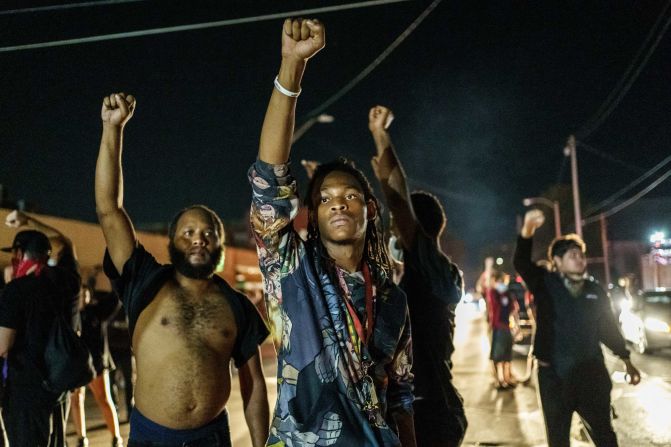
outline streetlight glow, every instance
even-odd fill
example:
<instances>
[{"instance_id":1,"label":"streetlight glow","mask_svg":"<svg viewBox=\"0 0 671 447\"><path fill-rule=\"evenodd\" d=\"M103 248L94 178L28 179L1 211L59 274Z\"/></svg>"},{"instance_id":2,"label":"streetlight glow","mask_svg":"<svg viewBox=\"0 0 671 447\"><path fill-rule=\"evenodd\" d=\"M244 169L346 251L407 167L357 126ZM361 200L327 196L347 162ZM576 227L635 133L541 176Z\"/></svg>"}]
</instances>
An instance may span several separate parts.
<instances>
[{"instance_id":1,"label":"streetlight glow","mask_svg":"<svg viewBox=\"0 0 671 447\"><path fill-rule=\"evenodd\" d=\"M666 237L665 232L661 231L655 231L650 237L650 242L653 243L660 241L662 241L667 238Z\"/></svg>"}]
</instances>

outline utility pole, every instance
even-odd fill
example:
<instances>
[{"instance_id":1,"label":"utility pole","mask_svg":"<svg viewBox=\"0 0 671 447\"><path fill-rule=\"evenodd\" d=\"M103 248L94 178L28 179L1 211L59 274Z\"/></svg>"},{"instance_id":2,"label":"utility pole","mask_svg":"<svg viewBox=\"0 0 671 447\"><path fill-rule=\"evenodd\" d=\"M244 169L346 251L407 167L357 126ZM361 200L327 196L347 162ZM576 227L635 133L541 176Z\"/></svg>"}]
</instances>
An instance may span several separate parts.
<instances>
[{"instance_id":1,"label":"utility pole","mask_svg":"<svg viewBox=\"0 0 671 447\"><path fill-rule=\"evenodd\" d=\"M603 260L605 275L606 287L609 287L611 283L610 269L609 258L609 245L607 233L607 227L605 215L601 212L600 217L601 237L603 256Z\"/></svg>"},{"instance_id":2,"label":"utility pole","mask_svg":"<svg viewBox=\"0 0 671 447\"><path fill-rule=\"evenodd\" d=\"M576 148L576 143L574 135L570 135L568 139L566 147L564 149L564 155L570 157L571 163L572 185L575 221L576 233L582 238L583 235L582 230L582 223L580 201L578 176L578 172Z\"/></svg>"}]
</instances>

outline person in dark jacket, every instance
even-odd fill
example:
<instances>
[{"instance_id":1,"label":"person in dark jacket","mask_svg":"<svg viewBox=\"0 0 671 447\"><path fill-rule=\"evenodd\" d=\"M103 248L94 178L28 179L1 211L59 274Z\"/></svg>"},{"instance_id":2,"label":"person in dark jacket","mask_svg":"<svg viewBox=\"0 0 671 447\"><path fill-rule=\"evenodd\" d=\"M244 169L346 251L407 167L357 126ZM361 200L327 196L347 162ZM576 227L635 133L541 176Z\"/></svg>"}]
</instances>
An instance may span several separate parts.
<instances>
[{"instance_id":1,"label":"person in dark jacket","mask_svg":"<svg viewBox=\"0 0 671 447\"><path fill-rule=\"evenodd\" d=\"M534 295L537 309L537 329L534 344L534 352L537 360L539 393L550 447L568 447L572 414L577 412L597 446L617 446L617 439L611 421L611 406L610 393L612 386L600 345L605 344L612 352L623 360L630 383L634 386L640 382L640 374L630 360L628 351L612 312L609 297L600 285L586 275L586 246L580 237L574 234L566 235L555 239L549 247L548 256L552 264L552 270L548 271L536 265L531 259L533 234L544 222L544 214L538 210L531 210L526 214L514 257L514 265Z\"/></svg>"},{"instance_id":2,"label":"person in dark jacket","mask_svg":"<svg viewBox=\"0 0 671 447\"><path fill-rule=\"evenodd\" d=\"M425 191L409 192L403 167L397 156L387 129L393 119L391 109L378 105L369 110L369 128L376 147L376 154L372 159L373 168L394 219L393 231L402 249L403 265L403 275L399 285L407 295L413 338L413 368L415 389L414 418L417 445L424 447L448 447L459 446L463 440L468 425L461 396L452 382L452 365L451 356L454 350L455 309L463 294L463 278L459 269L442 250L439 242L447 221L443 207L435 196Z\"/></svg>"}]
</instances>

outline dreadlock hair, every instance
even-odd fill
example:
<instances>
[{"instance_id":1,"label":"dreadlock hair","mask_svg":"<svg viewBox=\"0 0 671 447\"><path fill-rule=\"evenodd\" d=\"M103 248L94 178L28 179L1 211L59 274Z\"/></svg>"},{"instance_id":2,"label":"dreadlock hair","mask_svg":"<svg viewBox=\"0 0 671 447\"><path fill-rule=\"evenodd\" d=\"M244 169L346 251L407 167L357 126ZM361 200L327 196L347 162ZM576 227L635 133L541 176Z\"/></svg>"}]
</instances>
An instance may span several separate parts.
<instances>
[{"instance_id":1,"label":"dreadlock hair","mask_svg":"<svg viewBox=\"0 0 671 447\"><path fill-rule=\"evenodd\" d=\"M377 211L376 218L372 221L368 221L366 228L364 255L364 260L368 263L374 283L380 287L391 275L391 266L384 243L382 215L379 201L374 195L372 187L362 171L355 167L354 163L346 158L341 157L336 160L318 166L310 180L303 204L307 207L309 213L308 224L308 240L314 242L320 251L322 262L334 283L338 285L335 263L326 252L321 241L317 219L317 212L318 202L317 195L324 180L329 174L336 171L348 174L355 178L360 185L363 193L365 202L373 201Z\"/></svg>"},{"instance_id":2,"label":"dreadlock hair","mask_svg":"<svg viewBox=\"0 0 671 447\"><path fill-rule=\"evenodd\" d=\"M411 201L415 214L420 225L427 235L433 238L437 238L441 235L445 228L447 220L444 210L440 202L436 196L426 191L419 190L411 192Z\"/></svg>"}]
</instances>

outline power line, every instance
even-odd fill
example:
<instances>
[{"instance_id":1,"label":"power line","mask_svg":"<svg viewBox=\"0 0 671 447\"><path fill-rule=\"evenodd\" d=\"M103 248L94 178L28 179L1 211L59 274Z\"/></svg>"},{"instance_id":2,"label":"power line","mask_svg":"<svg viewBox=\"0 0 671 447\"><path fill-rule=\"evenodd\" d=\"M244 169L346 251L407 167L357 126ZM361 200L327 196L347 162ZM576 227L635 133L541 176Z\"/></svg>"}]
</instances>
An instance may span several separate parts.
<instances>
[{"instance_id":1,"label":"power line","mask_svg":"<svg viewBox=\"0 0 671 447\"><path fill-rule=\"evenodd\" d=\"M595 222L600 219L601 215L605 217L609 217L624 209L634 203L647 194L669 177L671 176L671 168L669 170L647 187L629 199L623 202L609 210L598 215L593 216L583 220L583 225Z\"/></svg>"},{"instance_id":2,"label":"power line","mask_svg":"<svg viewBox=\"0 0 671 447\"><path fill-rule=\"evenodd\" d=\"M352 9L356 9L387 4L405 2L411 0L373 0L363 2L346 4L317 8L262 15L258 16L184 25L109 34L28 44L0 47L0 53L63 46L120 39L179 32L205 29L257 22L289 17L297 17Z\"/></svg>"},{"instance_id":3,"label":"power line","mask_svg":"<svg viewBox=\"0 0 671 447\"><path fill-rule=\"evenodd\" d=\"M318 115L322 113L329 107L337 101L353 88L379 65L411 34L443 0L434 0L408 27L405 31L398 36L375 60L343 87L323 103L319 106L307 113L307 119Z\"/></svg>"},{"instance_id":4,"label":"power line","mask_svg":"<svg viewBox=\"0 0 671 447\"><path fill-rule=\"evenodd\" d=\"M593 215L597 210L609 205L626 193L638 185L651 176L671 161L671 156L668 156L663 160L641 176L620 190L610 196L598 204L590 208L586 213L587 214Z\"/></svg>"},{"instance_id":5,"label":"power line","mask_svg":"<svg viewBox=\"0 0 671 447\"><path fill-rule=\"evenodd\" d=\"M671 0L669 0L662 10L655 23L627 69L615 87L595 114L577 133L578 138L585 139L600 127L617 106L622 99L627 93L645 66L656 49L663 36L671 24L671 15L666 21L661 30L657 30L671 4ZM648 48L643 60L638 63L638 66L634 66L641 55L645 50L647 46ZM656 32L657 34L655 40L652 45L648 47L650 41L652 40Z\"/></svg>"},{"instance_id":6,"label":"power line","mask_svg":"<svg viewBox=\"0 0 671 447\"><path fill-rule=\"evenodd\" d=\"M451 199L467 203L474 203L478 201L480 197L473 196L466 194L458 192L448 190L448 189L429 184L420 180L415 179L411 177L408 177L409 183L413 185L414 187L423 188L432 193L438 195Z\"/></svg>"},{"instance_id":7,"label":"power line","mask_svg":"<svg viewBox=\"0 0 671 447\"><path fill-rule=\"evenodd\" d=\"M611 162L620 166L628 170L633 171L639 173L645 171L645 169L631 163L625 162L613 156L582 141L576 141L579 147L591 153Z\"/></svg>"},{"instance_id":8,"label":"power line","mask_svg":"<svg viewBox=\"0 0 671 447\"><path fill-rule=\"evenodd\" d=\"M0 11L0 15L7 15L40 12L80 8L92 6L101 6L113 4L131 3L136 2L145 1L147 0L99 0L97 1L92 1L76 3L56 5L52 5L39 7L22 8L20 9L4 10Z\"/></svg>"}]
</instances>

